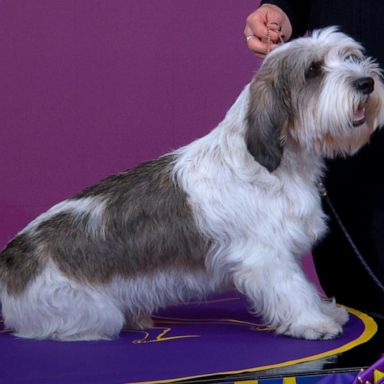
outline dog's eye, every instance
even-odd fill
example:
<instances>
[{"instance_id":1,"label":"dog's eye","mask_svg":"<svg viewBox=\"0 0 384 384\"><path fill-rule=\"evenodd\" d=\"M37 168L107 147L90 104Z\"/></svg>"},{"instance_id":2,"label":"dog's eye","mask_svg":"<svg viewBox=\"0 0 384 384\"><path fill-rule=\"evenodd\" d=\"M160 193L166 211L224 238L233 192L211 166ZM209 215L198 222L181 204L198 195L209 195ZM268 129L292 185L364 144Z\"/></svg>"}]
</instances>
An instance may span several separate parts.
<instances>
[{"instance_id":1,"label":"dog's eye","mask_svg":"<svg viewBox=\"0 0 384 384\"><path fill-rule=\"evenodd\" d=\"M317 77L321 75L322 71L322 66L321 62L313 62L307 69L305 75L306 78L308 79Z\"/></svg>"}]
</instances>

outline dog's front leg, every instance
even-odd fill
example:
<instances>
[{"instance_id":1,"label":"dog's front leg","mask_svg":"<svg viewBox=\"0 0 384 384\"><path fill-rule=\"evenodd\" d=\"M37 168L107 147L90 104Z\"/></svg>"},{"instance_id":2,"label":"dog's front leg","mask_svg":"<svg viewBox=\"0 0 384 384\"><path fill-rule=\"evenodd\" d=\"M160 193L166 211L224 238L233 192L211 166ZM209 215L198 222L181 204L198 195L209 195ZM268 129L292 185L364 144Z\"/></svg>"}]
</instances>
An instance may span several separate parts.
<instances>
[{"instance_id":1,"label":"dog's front leg","mask_svg":"<svg viewBox=\"0 0 384 384\"><path fill-rule=\"evenodd\" d=\"M234 281L237 288L246 295L251 302L254 311L259 315L270 325L275 328L277 333L305 339L330 339L339 335L342 331L342 326L348 319L348 315L344 308L336 306L334 302L326 303L322 300L314 287L306 278L296 261L292 260L284 260L280 257L273 257L269 259L256 259L257 261L252 263L250 257L237 269L234 276Z\"/></svg>"}]
</instances>

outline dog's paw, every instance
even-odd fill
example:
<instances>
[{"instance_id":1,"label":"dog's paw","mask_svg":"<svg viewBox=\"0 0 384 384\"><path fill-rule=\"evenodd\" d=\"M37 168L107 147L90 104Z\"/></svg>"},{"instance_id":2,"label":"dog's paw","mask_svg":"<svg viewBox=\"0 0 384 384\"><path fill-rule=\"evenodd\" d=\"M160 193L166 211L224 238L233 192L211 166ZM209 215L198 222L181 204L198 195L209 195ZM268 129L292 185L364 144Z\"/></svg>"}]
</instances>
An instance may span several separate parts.
<instances>
[{"instance_id":1,"label":"dog's paw","mask_svg":"<svg viewBox=\"0 0 384 384\"><path fill-rule=\"evenodd\" d=\"M318 321L313 321L305 323L301 323L299 322L291 324L287 327L286 325L282 325L276 329L276 333L298 338L303 338L309 340L316 340L320 339L324 340L331 339L338 337L342 332L342 325L329 317Z\"/></svg>"},{"instance_id":2,"label":"dog's paw","mask_svg":"<svg viewBox=\"0 0 384 384\"><path fill-rule=\"evenodd\" d=\"M347 311L343 306L337 305L334 299L330 301L324 300L323 300L321 304L321 309L324 314L330 317L339 324L343 325L347 323L349 319L349 315Z\"/></svg>"}]
</instances>

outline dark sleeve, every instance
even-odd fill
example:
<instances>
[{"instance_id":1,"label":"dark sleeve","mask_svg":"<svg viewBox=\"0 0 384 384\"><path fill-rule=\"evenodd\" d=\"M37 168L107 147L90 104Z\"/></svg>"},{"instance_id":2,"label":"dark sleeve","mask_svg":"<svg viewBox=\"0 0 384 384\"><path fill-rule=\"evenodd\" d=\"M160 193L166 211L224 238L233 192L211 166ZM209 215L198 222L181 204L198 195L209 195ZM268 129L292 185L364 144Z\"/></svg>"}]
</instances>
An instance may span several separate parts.
<instances>
[{"instance_id":1,"label":"dark sleeve","mask_svg":"<svg viewBox=\"0 0 384 384\"><path fill-rule=\"evenodd\" d=\"M260 4L272 4L277 6L281 8L287 15L291 23L293 31L292 38L298 37L304 35L308 28L308 23L310 11L311 4L311 0L262 0Z\"/></svg>"}]
</instances>

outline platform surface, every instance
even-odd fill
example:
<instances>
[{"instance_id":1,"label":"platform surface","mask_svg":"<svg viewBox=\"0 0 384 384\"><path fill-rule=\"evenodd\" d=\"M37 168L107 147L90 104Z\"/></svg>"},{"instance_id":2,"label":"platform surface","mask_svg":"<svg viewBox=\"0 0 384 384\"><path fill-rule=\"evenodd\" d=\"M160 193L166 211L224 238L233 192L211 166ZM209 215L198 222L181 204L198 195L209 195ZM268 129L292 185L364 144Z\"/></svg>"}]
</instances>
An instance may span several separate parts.
<instances>
[{"instance_id":1,"label":"platform surface","mask_svg":"<svg viewBox=\"0 0 384 384\"><path fill-rule=\"evenodd\" d=\"M147 331L123 331L118 339L110 341L82 342L61 342L26 340L17 338L9 333L4 327L0 328L0 342L1 360L0 382L25 383L94 383L169 383L179 381L213 382L216 377L228 378L265 372L277 372L307 364L312 365L312 370L321 370L326 359L341 354L367 342L374 336L377 330L377 323L369 316L349 308L350 319L344 328L343 335L333 340L309 341L274 335L276 334L248 312L245 298L233 290L223 295L212 297L205 301L172 307L160 312L154 316L155 328Z\"/></svg>"}]
</instances>

